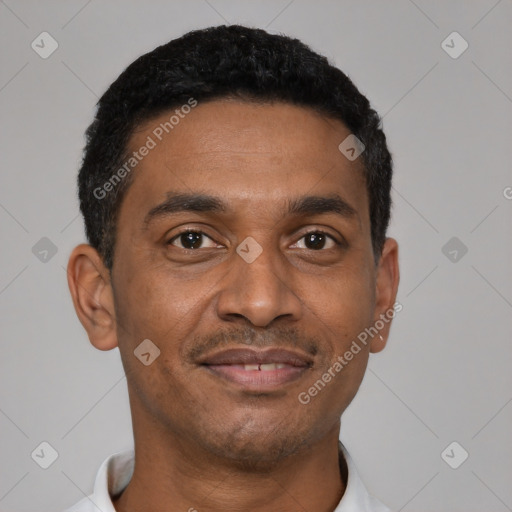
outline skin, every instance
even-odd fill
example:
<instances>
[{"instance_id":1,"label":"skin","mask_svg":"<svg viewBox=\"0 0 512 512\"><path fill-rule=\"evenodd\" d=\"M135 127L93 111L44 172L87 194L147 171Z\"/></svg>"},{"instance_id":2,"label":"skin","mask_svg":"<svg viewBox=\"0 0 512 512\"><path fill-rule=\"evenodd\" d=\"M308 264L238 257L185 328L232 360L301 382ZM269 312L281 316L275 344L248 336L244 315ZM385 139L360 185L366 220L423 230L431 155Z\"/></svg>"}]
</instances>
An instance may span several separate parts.
<instances>
[{"instance_id":1,"label":"skin","mask_svg":"<svg viewBox=\"0 0 512 512\"><path fill-rule=\"evenodd\" d=\"M340 417L359 389L370 354L384 349L391 323L352 359L307 406L298 402L298 394L309 389L349 347L358 334L394 305L399 281L397 241L387 238L377 266L372 252L368 201L360 157L351 163L337 148L350 132L341 122L326 118L306 108L279 103L262 105L227 99L198 104L138 165L119 212L114 263L111 275L92 246L81 244L72 251L68 267L68 280L76 312L94 347L106 351L118 346L127 378L135 442L136 463L131 483L114 503L117 511L140 510L179 511L264 510L328 512L334 510L345 491L345 467L337 462ZM258 348L272 346L299 349L313 357L313 364L301 378L269 393L249 392L211 374L193 360L193 355L249 345ZM216 195L230 208L225 212L181 212L159 218L144 226L145 215L165 199L167 191ZM327 196L337 193L356 211L350 218L332 212L297 216L287 214L287 201L304 195ZM158 124L169 119L169 112L141 125L130 141L131 151L141 147ZM146 367L132 354L143 339L149 339L160 349L160 356ZM247 263L235 250L248 235L255 239L264 251L253 263ZM206 233L199 248L186 250L178 234L187 227ZM307 244L306 232L321 229L344 245L336 245L328 236L316 249Z\"/></svg>"}]
</instances>

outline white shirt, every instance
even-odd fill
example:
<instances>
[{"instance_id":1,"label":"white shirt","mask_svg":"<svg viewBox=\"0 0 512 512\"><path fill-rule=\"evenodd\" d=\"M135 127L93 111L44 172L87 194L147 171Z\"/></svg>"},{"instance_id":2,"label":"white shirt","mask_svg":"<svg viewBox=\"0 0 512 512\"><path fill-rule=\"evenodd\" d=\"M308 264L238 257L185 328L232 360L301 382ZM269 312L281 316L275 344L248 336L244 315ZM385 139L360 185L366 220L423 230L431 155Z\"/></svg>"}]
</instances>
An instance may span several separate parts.
<instances>
[{"instance_id":1,"label":"white shirt","mask_svg":"<svg viewBox=\"0 0 512 512\"><path fill-rule=\"evenodd\" d=\"M112 497L120 494L128 484L132 476L134 468L134 450L129 450L122 452L116 453L107 458L102 464L96 476L93 493L80 501L75 505L65 510L64 512L116 512L112 502ZM353 461L345 448L340 442L339 447L345 458L348 469L348 480L344 494L334 512L390 512L392 511L369 494L358 474Z\"/></svg>"}]
</instances>

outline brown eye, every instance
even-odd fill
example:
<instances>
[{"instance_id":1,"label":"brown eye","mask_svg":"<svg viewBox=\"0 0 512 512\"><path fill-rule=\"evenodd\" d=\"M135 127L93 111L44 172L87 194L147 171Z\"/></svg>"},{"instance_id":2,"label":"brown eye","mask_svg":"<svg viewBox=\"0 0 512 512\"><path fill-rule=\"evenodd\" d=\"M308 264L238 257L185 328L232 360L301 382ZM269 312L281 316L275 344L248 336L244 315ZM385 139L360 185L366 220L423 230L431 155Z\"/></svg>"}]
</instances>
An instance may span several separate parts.
<instances>
[{"instance_id":1,"label":"brown eye","mask_svg":"<svg viewBox=\"0 0 512 512\"><path fill-rule=\"evenodd\" d=\"M200 231L194 231L190 230L181 233L177 235L171 239L166 243L169 245L174 245L187 250L192 250L197 249L204 248L204 244L207 240L213 243L208 247L214 247L215 245L211 239L207 235ZM178 246L175 242L179 242Z\"/></svg>"},{"instance_id":2,"label":"brown eye","mask_svg":"<svg viewBox=\"0 0 512 512\"><path fill-rule=\"evenodd\" d=\"M306 247L310 249L320 249L324 248L326 241L326 235L322 233L310 233L304 237Z\"/></svg>"},{"instance_id":3,"label":"brown eye","mask_svg":"<svg viewBox=\"0 0 512 512\"><path fill-rule=\"evenodd\" d=\"M300 240L304 240L303 245L298 247L312 250L316 250L329 249L335 247L340 244L330 235L322 231L313 231L304 235Z\"/></svg>"}]
</instances>

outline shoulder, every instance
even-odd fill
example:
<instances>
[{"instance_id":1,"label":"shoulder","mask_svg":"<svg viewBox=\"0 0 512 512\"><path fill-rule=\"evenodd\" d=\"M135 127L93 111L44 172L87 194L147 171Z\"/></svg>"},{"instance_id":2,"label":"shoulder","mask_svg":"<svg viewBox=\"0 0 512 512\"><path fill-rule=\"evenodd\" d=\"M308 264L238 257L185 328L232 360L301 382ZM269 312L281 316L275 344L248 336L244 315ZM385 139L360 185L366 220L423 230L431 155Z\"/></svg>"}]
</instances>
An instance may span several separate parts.
<instances>
[{"instance_id":1,"label":"shoulder","mask_svg":"<svg viewBox=\"0 0 512 512\"><path fill-rule=\"evenodd\" d=\"M117 495L122 492L129 482L133 473L134 465L134 451L131 449L121 452L115 453L106 458L101 465L97 473L92 494L82 498L79 502L63 511L64 512L115 512L112 502L112 497Z\"/></svg>"},{"instance_id":2,"label":"shoulder","mask_svg":"<svg viewBox=\"0 0 512 512\"><path fill-rule=\"evenodd\" d=\"M391 512L391 510L368 492L360 476L353 460L343 444L339 442L340 456L344 458L348 469L348 479L346 483L345 493L334 512Z\"/></svg>"}]
</instances>

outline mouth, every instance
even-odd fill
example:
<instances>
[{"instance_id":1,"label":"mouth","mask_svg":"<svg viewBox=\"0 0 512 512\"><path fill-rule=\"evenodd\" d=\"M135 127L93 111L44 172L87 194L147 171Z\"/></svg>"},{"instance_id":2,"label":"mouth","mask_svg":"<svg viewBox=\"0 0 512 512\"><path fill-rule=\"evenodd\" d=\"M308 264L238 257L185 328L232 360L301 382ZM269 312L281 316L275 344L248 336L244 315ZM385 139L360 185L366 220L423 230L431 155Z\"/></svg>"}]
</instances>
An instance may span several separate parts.
<instances>
[{"instance_id":1,"label":"mouth","mask_svg":"<svg viewBox=\"0 0 512 512\"><path fill-rule=\"evenodd\" d=\"M309 355L296 351L276 348L263 351L251 349L229 349L205 357L198 363L214 376L223 380L233 383L246 390L255 391L268 391L278 389L289 383L300 379L313 364L313 359Z\"/></svg>"}]
</instances>

